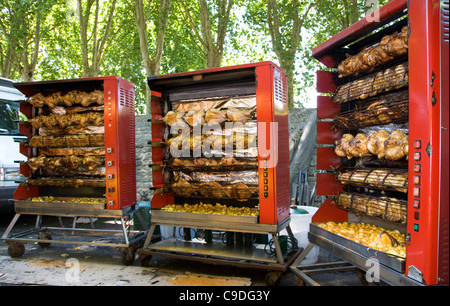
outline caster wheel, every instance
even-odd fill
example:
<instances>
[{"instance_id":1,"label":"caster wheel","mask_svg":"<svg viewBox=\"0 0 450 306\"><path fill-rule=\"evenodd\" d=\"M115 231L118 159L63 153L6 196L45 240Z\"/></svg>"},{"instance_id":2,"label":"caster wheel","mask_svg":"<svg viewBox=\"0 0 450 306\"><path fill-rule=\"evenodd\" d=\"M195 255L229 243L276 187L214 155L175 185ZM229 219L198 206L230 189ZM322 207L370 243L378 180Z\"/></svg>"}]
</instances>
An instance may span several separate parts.
<instances>
[{"instance_id":1,"label":"caster wheel","mask_svg":"<svg viewBox=\"0 0 450 306\"><path fill-rule=\"evenodd\" d=\"M356 272L357 276L360 281L362 285L367 286L369 285L369 283L366 278L366 272L360 269L357 269Z\"/></svg>"},{"instance_id":2,"label":"caster wheel","mask_svg":"<svg viewBox=\"0 0 450 306\"><path fill-rule=\"evenodd\" d=\"M52 237L50 233L43 232L39 232L41 233L38 233L38 239L41 240L52 240ZM38 242L38 244L42 247L48 247L52 244L50 243Z\"/></svg>"},{"instance_id":3,"label":"caster wheel","mask_svg":"<svg viewBox=\"0 0 450 306\"><path fill-rule=\"evenodd\" d=\"M277 285L278 282L280 278L282 273L280 272L269 272L265 277L266 284L269 286L273 286Z\"/></svg>"},{"instance_id":4,"label":"caster wheel","mask_svg":"<svg viewBox=\"0 0 450 306\"><path fill-rule=\"evenodd\" d=\"M295 275L295 280L298 286L306 286L306 284L300 277L296 276Z\"/></svg>"},{"instance_id":5,"label":"caster wheel","mask_svg":"<svg viewBox=\"0 0 450 306\"><path fill-rule=\"evenodd\" d=\"M124 250L126 251L122 251L122 262L123 264L128 266L133 264L135 258L135 254L136 254L135 250Z\"/></svg>"},{"instance_id":6,"label":"caster wheel","mask_svg":"<svg viewBox=\"0 0 450 306\"><path fill-rule=\"evenodd\" d=\"M22 257L25 251L25 246L22 244L11 244L13 245L9 245L8 250L8 255L12 257L13 258Z\"/></svg>"},{"instance_id":7,"label":"caster wheel","mask_svg":"<svg viewBox=\"0 0 450 306\"><path fill-rule=\"evenodd\" d=\"M150 255L145 255L141 254L140 256L140 260L141 266L146 267L150 267L150 262L152 258L152 256Z\"/></svg>"}]
</instances>

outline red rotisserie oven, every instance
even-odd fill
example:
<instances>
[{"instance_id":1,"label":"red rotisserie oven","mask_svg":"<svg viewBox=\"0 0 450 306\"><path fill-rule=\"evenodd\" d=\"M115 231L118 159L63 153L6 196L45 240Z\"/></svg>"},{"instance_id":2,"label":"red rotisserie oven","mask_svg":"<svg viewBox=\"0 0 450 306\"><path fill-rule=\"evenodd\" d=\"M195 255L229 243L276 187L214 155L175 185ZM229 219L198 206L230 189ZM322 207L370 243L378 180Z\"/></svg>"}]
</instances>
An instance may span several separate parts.
<instances>
[{"instance_id":1,"label":"red rotisserie oven","mask_svg":"<svg viewBox=\"0 0 450 306\"><path fill-rule=\"evenodd\" d=\"M282 251L278 239L278 233L285 228L290 232L289 134L288 121L287 86L285 72L271 62L250 64L151 77L147 80L153 94L152 105L152 147L154 196L151 203L152 213L152 228L145 244L141 251L141 261L146 265L152 255L173 256L196 260L211 260L216 262L248 265L271 270L286 270L285 258L289 252ZM176 237L149 244L155 225L174 226L182 231L184 240ZM251 234L273 234L273 252L266 253L260 248L252 247ZM190 227L197 233L205 231L204 242L192 237ZM223 241L217 242L218 235L223 235Z\"/></svg>"},{"instance_id":2,"label":"red rotisserie oven","mask_svg":"<svg viewBox=\"0 0 450 306\"><path fill-rule=\"evenodd\" d=\"M428 285L449 284L449 246L448 135L448 74L449 12L448 1L419 0L415 1L393 0L371 15L356 23L314 49L313 56L333 71L317 71L318 102L317 195L327 198L313 219L309 235L310 241L331 251L365 271L372 267L366 263L370 259L377 259L381 279L391 284L424 284ZM300 277L306 276L294 265L292 270ZM357 235L365 231L372 236L367 239ZM363 227L362 223L378 227ZM350 226L343 222L356 223Z\"/></svg>"},{"instance_id":3,"label":"red rotisserie oven","mask_svg":"<svg viewBox=\"0 0 450 306\"><path fill-rule=\"evenodd\" d=\"M20 132L28 139L20 144L20 151L26 159L20 162L21 174L27 178L21 183L14 194L16 215L3 237L10 246L10 256L22 256L24 242L35 241L26 238L22 235L8 235L20 215L37 215L38 219L35 231L38 235L38 242L43 245L68 242L64 236L61 241L51 237L49 228L41 228L42 216L74 217L73 228L78 217L97 218L121 218L124 227L119 232L125 236L124 243L103 244L127 248L130 244L128 223L136 205L135 135L135 121L134 84L115 76L89 78L20 83L13 84L28 98L21 103L20 110L28 119L20 122Z\"/></svg>"}]
</instances>

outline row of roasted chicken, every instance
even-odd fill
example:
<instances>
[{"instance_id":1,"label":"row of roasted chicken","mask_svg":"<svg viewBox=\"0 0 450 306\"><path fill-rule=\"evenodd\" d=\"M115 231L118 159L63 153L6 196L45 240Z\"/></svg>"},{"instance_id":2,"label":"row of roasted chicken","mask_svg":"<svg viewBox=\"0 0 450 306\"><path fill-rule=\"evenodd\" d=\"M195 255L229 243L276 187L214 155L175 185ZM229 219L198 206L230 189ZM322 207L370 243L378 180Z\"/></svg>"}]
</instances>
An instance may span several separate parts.
<instances>
[{"instance_id":1,"label":"row of roasted chicken","mask_svg":"<svg viewBox=\"0 0 450 306\"><path fill-rule=\"evenodd\" d=\"M390 93L357 105L357 110L349 111L336 115L333 119L334 125L344 129L351 130L371 126L393 123L399 123L408 121L409 103L408 97L409 99L408 90L394 93Z\"/></svg>"},{"instance_id":2,"label":"row of roasted chicken","mask_svg":"<svg viewBox=\"0 0 450 306\"><path fill-rule=\"evenodd\" d=\"M252 195L257 193L257 188L248 186L248 185L241 182L233 184L222 186L219 182L215 181L206 182L200 183L191 183L185 180L181 180L173 184L172 184L171 188L175 195L180 197L187 198L196 197L200 196L205 198L226 199L233 199L239 201L246 201L252 197Z\"/></svg>"},{"instance_id":3,"label":"row of roasted chicken","mask_svg":"<svg viewBox=\"0 0 450 306\"><path fill-rule=\"evenodd\" d=\"M186 123L190 126L197 126L207 124L213 125L214 124L220 124L227 121L244 123L249 121L253 119L254 115L254 110L246 108L230 108L226 109L220 109L196 110L192 110L187 112L183 111L169 111L163 119L166 124L170 126L182 126L186 124Z\"/></svg>"},{"instance_id":4,"label":"row of roasted chicken","mask_svg":"<svg viewBox=\"0 0 450 306\"><path fill-rule=\"evenodd\" d=\"M387 68L382 71L375 73L354 81L339 86L333 98L334 102L339 103L344 103L359 99L362 100L387 92L393 91L408 86L409 78L408 64L404 63L393 67Z\"/></svg>"},{"instance_id":5,"label":"row of roasted chicken","mask_svg":"<svg viewBox=\"0 0 450 306\"><path fill-rule=\"evenodd\" d=\"M228 135L210 135L190 136L188 137L182 134L167 140L166 143L171 148L180 150L189 147L190 150L201 149L206 146L213 149L222 149L228 148L232 144L234 148L244 149L255 148L256 144L257 136L255 135L249 135L235 134L227 136Z\"/></svg>"},{"instance_id":6,"label":"row of roasted chicken","mask_svg":"<svg viewBox=\"0 0 450 306\"><path fill-rule=\"evenodd\" d=\"M351 160L354 157L361 157L375 155L380 159L384 158L390 160L399 160L403 158L408 158L409 150L409 138L407 134L401 130L395 130L390 133L384 129L380 129L372 132L367 135L364 133L358 133L355 137L351 134L344 134L342 138L336 142L335 153L340 157L346 157Z\"/></svg>"},{"instance_id":7,"label":"row of roasted chicken","mask_svg":"<svg viewBox=\"0 0 450 306\"><path fill-rule=\"evenodd\" d=\"M352 56L347 53L347 58L338 65L338 69L339 77L356 76L362 73L370 73L377 67L382 66L395 59L408 53L408 26L404 26L399 34L398 32L383 36L380 42L375 46L367 47L356 55Z\"/></svg>"},{"instance_id":8,"label":"row of roasted chicken","mask_svg":"<svg viewBox=\"0 0 450 306\"><path fill-rule=\"evenodd\" d=\"M381 218L389 221L401 223L406 223L407 213L407 206L405 202L396 198L383 196L381 197L376 197L359 194L345 192L341 192L338 196L337 206L350 210L353 212Z\"/></svg>"},{"instance_id":9,"label":"row of roasted chicken","mask_svg":"<svg viewBox=\"0 0 450 306\"><path fill-rule=\"evenodd\" d=\"M348 169L346 170L342 170L337 173L336 178L339 182L345 185L354 185L368 187L373 187L379 189L386 189L406 193L408 189L408 171L400 169Z\"/></svg>"}]
</instances>

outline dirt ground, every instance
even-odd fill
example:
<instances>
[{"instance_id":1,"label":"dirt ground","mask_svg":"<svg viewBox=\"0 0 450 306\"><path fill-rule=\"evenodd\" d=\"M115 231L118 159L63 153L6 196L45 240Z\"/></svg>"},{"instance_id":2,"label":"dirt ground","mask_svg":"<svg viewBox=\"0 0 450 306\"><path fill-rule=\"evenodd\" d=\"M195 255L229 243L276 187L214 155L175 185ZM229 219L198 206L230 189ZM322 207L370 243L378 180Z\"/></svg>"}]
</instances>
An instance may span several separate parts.
<instances>
[{"instance_id":1,"label":"dirt ground","mask_svg":"<svg viewBox=\"0 0 450 306\"><path fill-rule=\"evenodd\" d=\"M8 246L4 241L0 241L0 286L13 285L113 286L267 286L265 278L269 271L263 270L221 265L206 264L202 262L154 256L151 261L149 267L142 267L137 254L131 265L127 266L122 263L122 251L114 247L71 244L52 244L48 247L42 247L35 242L25 243L25 253L20 258L11 258L8 254ZM328 273L318 276L316 280L322 285L329 286L362 286L354 271ZM36 218L32 216L21 216L18 223L13 229L13 233L20 233L34 228ZM289 270L282 274L276 286L298 286L294 274ZM120 228L120 224L115 223L111 220L100 219L94 222L94 228ZM0 217L0 236L2 236L10 222L12 215ZM43 217L43 225L60 227L58 218L52 217ZM74 218L62 218L64 227L71 227ZM106 237L87 237L93 241L101 241ZM90 223L77 225L77 227L90 227ZM36 234L30 234L30 238L35 239ZM70 230L64 235L71 235Z\"/></svg>"}]
</instances>

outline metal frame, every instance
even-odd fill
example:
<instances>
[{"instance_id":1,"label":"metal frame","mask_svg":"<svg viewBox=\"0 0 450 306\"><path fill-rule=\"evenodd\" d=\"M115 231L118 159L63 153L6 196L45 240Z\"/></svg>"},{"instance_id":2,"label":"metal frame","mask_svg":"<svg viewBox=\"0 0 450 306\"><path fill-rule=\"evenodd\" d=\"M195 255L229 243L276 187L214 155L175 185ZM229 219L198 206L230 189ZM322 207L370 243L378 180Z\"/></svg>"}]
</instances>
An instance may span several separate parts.
<instances>
[{"instance_id":1,"label":"metal frame","mask_svg":"<svg viewBox=\"0 0 450 306\"><path fill-rule=\"evenodd\" d=\"M257 117L257 123L265 123L265 142L258 142L258 152L265 152L266 156L259 154L258 159L260 223L265 224L278 224L290 216L289 147L287 89L287 79L284 71L272 62L262 62L242 65L216 68L158 76L148 78L148 84L152 91L152 119L161 119L163 115L163 105L168 91L180 92L189 87L209 86L221 83L234 82L251 79L252 85L256 91ZM151 208L161 208L169 204L173 204L174 198L168 194L155 194L152 200ZM154 165L162 165L164 160L163 146L152 146L152 160ZM152 123L152 138L154 142L163 141L163 130L160 123ZM164 178L162 170L153 170L153 187L164 187ZM278 127L276 136L271 134L271 123L276 123ZM270 138L278 142L277 148L270 144ZM275 160L279 162L274 165L269 163ZM270 150L266 148L270 145Z\"/></svg>"},{"instance_id":2,"label":"metal frame","mask_svg":"<svg viewBox=\"0 0 450 306\"><path fill-rule=\"evenodd\" d=\"M409 174L408 207L407 224L405 230L408 239L405 274L409 281L423 282L429 285L448 284L448 219L448 199L449 189L442 185L448 180L448 22L448 2L436 0L419 0L415 1L393 0L378 10L379 21L362 19L314 49L313 56L329 68L336 68L338 63L346 57L344 47L371 33L375 30L407 14L410 32L409 43L409 61L414 64L409 67L409 130ZM328 96L320 96L318 100L318 119L326 119L318 122L318 159L317 196L335 196L342 188L330 172L340 165L340 159L333 155L332 149L335 141L342 135L342 131L332 129L329 120L341 112L341 108ZM348 217L344 215L327 199L313 218L313 222L333 221L338 222L347 221ZM336 91L336 83L333 73L326 71L317 71L317 89L319 93L330 93ZM340 252L349 260L362 262L362 259L350 256L336 245L326 243L335 252ZM356 49L362 47L360 42L349 46ZM404 284L405 280L399 282L390 280L397 284ZM325 244L319 239L315 239L319 243Z\"/></svg>"},{"instance_id":3,"label":"metal frame","mask_svg":"<svg viewBox=\"0 0 450 306\"><path fill-rule=\"evenodd\" d=\"M252 223L226 222L221 221L219 216L214 221L206 221L190 220L188 212L183 219L173 220L169 218L159 218L152 215L152 223L146 239L142 247L136 252L140 254L140 261L143 266L148 266L153 255L197 261L207 262L215 264L224 264L236 266L262 269L271 271L267 279L269 284L274 284L281 275L281 273L286 271L292 263L299 255L303 248L298 248L287 254L283 254L278 237L279 232L285 229L291 239L295 239L289 225L290 217L278 225L269 225ZM199 228L207 230L240 232L244 233L263 234L268 234L272 235L275 248L275 253L273 256L265 254L263 249L257 249L258 245L253 245L249 247L228 246L220 242L221 246L215 246L215 243L211 244L195 241L184 241L174 238L156 242L152 242L154 232L157 225L167 225L188 228Z\"/></svg>"},{"instance_id":4,"label":"metal frame","mask_svg":"<svg viewBox=\"0 0 450 306\"><path fill-rule=\"evenodd\" d=\"M53 243L58 244L91 245L98 246L115 247L123 250L122 255L122 262L127 265L133 263L136 249L140 247L149 228L145 222L139 211L131 207L121 210L116 210L114 214L107 210L99 210L88 213L82 214L83 217L94 218L109 218L120 219L121 227L119 230L86 228L75 228L75 219L77 216L75 211L66 210L64 214L43 213L38 207L37 211L33 211L33 207L29 207L28 211L23 210L16 213L0 240L8 244L8 253L13 257L21 257L24 253L26 249L22 246L26 243L36 242L45 247ZM90 240L86 241L72 240L67 239L59 240L53 240L50 235L58 231L63 232L69 232L68 236L75 236L75 232L80 233L88 233L84 236L80 235L76 237L88 237L89 234L96 233L100 234L104 233L109 234L122 234L123 238L123 242L98 242ZM74 217L74 224L71 228L64 227L60 219L61 227L43 227L42 222L43 216L70 217ZM36 215L36 223L34 229L12 234L11 233L21 215ZM145 231L131 231L127 224L134 213L144 226ZM23 238L37 233L37 238Z\"/></svg>"},{"instance_id":5,"label":"metal frame","mask_svg":"<svg viewBox=\"0 0 450 306\"><path fill-rule=\"evenodd\" d=\"M21 184L14 193L16 214L1 239L9 245L8 251L12 257L22 256L25 250L23 244L30 242L37 242L43 246L47 246L51 243L62 244L78 244L108 246L126 249L122 254L122 262L130 265L134 259L136 250L145 236L145 232L129 231L126 224L134 212L143 225L147 227L139 211L135 209L136 203L136 180L135 143L134 138L135 132L134 85L130 82L116 76L101 77L57 80L34 82L15 83L14 86L27 96L31 96L37 93L50 94L60 91L70 91L76 89L82 91L102 90L104 95L105 181L105 188L90 188L80 191L69 188L51 191L62 193L73 193L72 197L89 193L100 194L106 203L98 204L42 202L35 202L28 200L33 197L38 197L45 193L40 187ZM72 236L76 232L101 233L114 234L121 233L123 237L123 243L65 240L54 240L50 238L51 233L56 231L71 232ZM111 218L120 219L121 230L91 229L81 229L75 227L77 217L100 218ZM9 235L22 214L37 216L35 228L18 234ZM55 216L60 218L61 227L42 227L42 218L44 216ZM36 114L36 108L27 103L22 103L20 107L22 112L29 118L33 118ZM20 124L20 132L27 137L31 137L36 134L36 130L29 124ZM20 151L24 156L29 158L33 156L33 149L21 142ZM72 228L64 228L61 221L61 217L74 217L74 222ZM21 164L21 173L27 177L32 176L32 169L26 164ZM30 234L38 234L37 239L23 238Z\"/></svg>"},{"instance_id":6,"label":"metal frame","mask_svg":"<svg viewBox=\"0 0 450 306\"><path fill-rule=\"evenodd\" d=\"M289 226L290 218L289 148L287 85L286 73L272 62L255 63L151 77L148 78L148 84L152 91L152 119L161 119L168 105L171 94L180 96L191 90L197 95L210 94L224 95L229 94L231 89L237 95L256 95L257 123L265 123L265 130L258 128L258 139L265 139L258 142L259 209L261 214L255 223L235 222L231 220L211 221L189 219L195 214L185 214L186 218L178 220L160 218L152 213L152 225L143 247L137 252L141 254L141 263L145 266L153 255L172 257L259 268L275 271L269 279L273 283L280 276L279 271L284 272L300 252L294 252L285 258L281 251L278 234L285 227L290 236L294 238ZM202 229L249 233L272 234L276 250L274 259L261 258L255 259L255 250L242 254L238 247L233 250L215 249L206 244L194 244L194 242L185 242L182 248L174 241L163 241L151 244L152 235L157 225L167 225ZM152 145L153 177L154 188L163 188L165 184L163 170L155 166L164 164L164 149L160 146ZM153 196L151 205L152 211L174 203L174 197L169 194L163 194L159 192ZM152 120L152 142L163 142L163 126ZM277 124L278 129L271 129L273 123ZM270 141L278 141L278 146L274 146Z\"/></svg>"},{"instance_id":7,"label":"metal frame","mask_svg":"<svg viewBox=\"0 0 450 306\"><path fill-rule=\"evenodd\" d=\"M130 82L116 76L58 80L14 83L15 87L28 97L40 92L49 93L60 91L67 91L75 89L82 91L103 90L104 94L105 161L106 193L106 210L117 210L136 205L136 179L135 144L134 140L135 130L134 85ZM24 186L20 185L14 195L14 200L22 200L39 196L39 188L35 186ZM20 104L20 110L29 118L33 118L35 114L35 108L29 104ZM28 137L34 136L35 130L31 125L21 123L19 127L22 134ZM31 148L21 143L20 152L28 158L34 156ZM31 177L32 171L28 165L20 165L21 173L27 177Z\"/></svg>"},{"instance_id":8,"label":"metal frame","mask_svg":"<svg viewBox=\"0 0 450 306\"><path fill-rule=\"evenodd\" d=\"M367 271L372 268L372 265L368 266L367 265L371 257L363 255L334 241L310 232L308 236L310 243L295 261L290 268L293 273L302 280L311 285L318 285L301 269L306 269L298 266L302 263L301 262L308 254L314 245L316 245L334 254L343 260L340 264L346 263L354 269L357 268L363 271ZM391 285L402 286L423 286L423 284L414 280L402 273L400 273L384 265L380 264L376 266L379 268L379 275L381 280ZM325 265L314 265L306 267L307 269L316 268L313 273L329 272L329 267L336 263L330 263ZM346 267L343 269L351 269ZM342 270L340 268L335 270Z\"/></svg>"}]
</instances>

